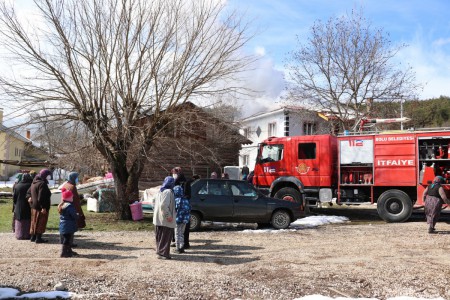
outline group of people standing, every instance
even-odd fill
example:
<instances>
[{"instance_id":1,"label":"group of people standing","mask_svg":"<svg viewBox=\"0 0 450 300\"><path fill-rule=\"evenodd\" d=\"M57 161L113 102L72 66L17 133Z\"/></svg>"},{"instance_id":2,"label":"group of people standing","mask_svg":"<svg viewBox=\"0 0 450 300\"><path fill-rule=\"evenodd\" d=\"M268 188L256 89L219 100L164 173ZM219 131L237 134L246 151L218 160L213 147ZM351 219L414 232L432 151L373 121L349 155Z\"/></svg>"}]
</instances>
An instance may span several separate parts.
<instances>
[{"instance_id":1,"label":"group of people standing","mask_svg":"<svg viewBox=\"0 0 450 300\"><path fill-rule=\"evenodd\" d=\"M172 175L165 178L158 193L155 198L153 218L153 223L155 227L156 249L157 259L171 259L170 250L171 242L174 241L172 245L176 247L175 252L180 254L185 252L185 249L190 248L189 238L190 216L191 204L190 206L191 186L192 182L200 177L196 175L191 179L187 181L180 167L172 168Z\"/></svg>"},{"instance_id":2,"label":"group of people standing","mask_svg":"<svg viewBox=\"0 0 450 300\"><path fill-rule=\"evenodd\" d=\"M51 193L48 186L48 181L51 176L51 172L47 169L42 169L39 174L27 173L18 174L17 179L13 187L13 221L14 223L13 230L17 239L28 239L33 242L38 243L44 243L48 241L42 238L42 236L46 229L50 207L50 203Z\"/></svg>"},{"instance_id":3,"label":"group of people standing","mask_svg":"<svg viewBox=\"0 0 450 300\"><path fill-rule=\"evenodd\" d=\"M47 169L42 169L37 175L33 172L19 174L13 188L13 229L16 239L23 240L29 240L36 243L47 243L48 241L42 237L46 230L49 214L51 202L51 192L48 186L51 175L51 171ZM78 229L86 227L85 218L81 206L81 200L76 188L78 180L78 173L71 172L67 180L62 187L62 198L61 202L58 206L58 211L60 215L60 239L62 246L61 257L70 257L77 254L71 248L76 246L73 242L73 235Z\"/></svg>"}]
</instances>

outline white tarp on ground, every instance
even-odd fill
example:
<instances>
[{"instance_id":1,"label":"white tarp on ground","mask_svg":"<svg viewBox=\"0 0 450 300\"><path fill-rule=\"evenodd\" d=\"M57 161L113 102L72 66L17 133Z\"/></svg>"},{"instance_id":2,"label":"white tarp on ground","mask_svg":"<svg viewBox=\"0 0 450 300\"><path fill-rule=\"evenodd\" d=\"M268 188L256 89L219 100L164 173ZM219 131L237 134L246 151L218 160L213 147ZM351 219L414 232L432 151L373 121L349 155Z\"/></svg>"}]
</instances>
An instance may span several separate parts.
<instances>
[{"instance_id":1,"label":"white tarp on ground","mask_svg":"<svg viewBox=\"0 0 450 300\"><path fill-rule=\"evenodd\" d=\"M80 195L87 194L92 194L98 187L109 186L113 186L114 184L114 179L103 179L91 182L90 182L83 184L78 184L77 186L77 190ZM60 203L61 201L61 193L62 183L58 188L54 189L51 190L52 194L51 199L51 205L56 205Z\"/></svg>"},{"instance_id":2,"label":"white tarp on ground","mask_svg":"<svg viewBox=\"0 0 450 300\"><path fill-rule=\"evenodd\" d=\"M141 202L143 206L143 211L146 213L151 213L153 210L154 202L156 194L158 193L161 187L161 185L154 187L144 190L142 195Z\"/></svg>"}]
</instances>

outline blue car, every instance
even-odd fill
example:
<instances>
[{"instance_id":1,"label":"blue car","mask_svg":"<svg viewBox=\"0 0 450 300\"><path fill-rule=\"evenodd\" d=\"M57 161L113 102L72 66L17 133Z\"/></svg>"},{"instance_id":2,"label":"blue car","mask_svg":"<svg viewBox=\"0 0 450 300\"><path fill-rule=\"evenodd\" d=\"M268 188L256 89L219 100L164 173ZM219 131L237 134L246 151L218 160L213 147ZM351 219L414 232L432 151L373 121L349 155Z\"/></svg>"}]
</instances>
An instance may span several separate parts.
<instances>
[{"instance_id":1,"label":"blue car","mask_svg":"<svg viewBox=\"0 0 450 300\"><path fill-rule=\"evenodd\" d=\"M222 179L199 179L192 184L191 195L191 207L190 230L194 231L199 229L202 221L245 223L258 223L258 226L271 226L276 229L284 229L289 227L290 223L305 215L302 209L302 203L266 197L250 184L247 181Z\"/></svg>"}]
</instances>

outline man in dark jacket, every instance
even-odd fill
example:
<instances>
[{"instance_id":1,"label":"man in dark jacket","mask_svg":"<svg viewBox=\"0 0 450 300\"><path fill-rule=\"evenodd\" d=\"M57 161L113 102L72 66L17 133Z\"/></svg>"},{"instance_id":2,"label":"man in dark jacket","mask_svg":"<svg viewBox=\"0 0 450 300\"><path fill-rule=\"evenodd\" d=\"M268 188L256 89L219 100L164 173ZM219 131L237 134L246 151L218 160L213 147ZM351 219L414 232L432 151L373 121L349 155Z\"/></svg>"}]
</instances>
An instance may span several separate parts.
<instances>
[{"instance_id":1,"label":"man in dark jacket","mask_svg":"<svg viewBox=\"0 0 450 300\"><path fill-rule=\"evenodd\" d=\"M43 239L42 238L42 234L45 233L51 201L51 193L48 186L48 179L50 179L51 173L48 169L43 169L34 179L29 190L27 194L31 199L31 226L30 231L31 237L30 241L38 243L44 243L48 241Z\"/></svg>"},{"instance_id":2,"label":"man in dark jacket","mask_svg":"<svg viewBox=\"0 0 450 300\"><path fill-rule=\"evenodd\" d=\"M200 178L200 176L195 174L194 174L192 178L185 183L185 191L184 193L186 198L190 201L191 197L191 186L194 181ZM184 249L186 249L190 248L189 236L190 234L190 221L186 224L184 234Z\"/></svg>"}]
</instances>

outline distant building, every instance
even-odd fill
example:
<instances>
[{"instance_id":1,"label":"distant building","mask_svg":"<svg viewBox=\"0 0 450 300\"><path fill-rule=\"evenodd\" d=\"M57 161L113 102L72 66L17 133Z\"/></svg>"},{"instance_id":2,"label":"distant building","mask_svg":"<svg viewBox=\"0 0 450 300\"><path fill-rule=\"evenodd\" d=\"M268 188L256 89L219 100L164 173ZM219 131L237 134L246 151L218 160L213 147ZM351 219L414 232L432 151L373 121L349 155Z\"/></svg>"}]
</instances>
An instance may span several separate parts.
<instances>
[{"instance_id":1,"label":"distant building","mask_svg":"<svg viewBox=\"0 0 450 300\"><path fill-rule=\"evenodd\" d=\"M330 127L328 122L318 116L317 112L298 107L286 106L272 111L256 114L248 117L240 121L240 133L253 142L250 144L243 145L239 155L239 167L241 168L246 164L252 172L257 154L257 145L261 142L269 137L279 137L305 135L325 134L330 132Z\"/></svg>"},{"instance_id":2,"label":"distant building","mask_svg":"<svg viewBox=\"0 0 450 300\"><path fill-rule=\"evenodd\" d=\"M237 166L239 162L239 152L243 144L252 142L239 133L239 127L229 122L224 121L218 118L211 112L195 105L191 102L187 102L178 106L174 112L177 118L168 125L164 135L155 140L152 149L148 154L148 158L141 176L139 185L141 189L151 187L161 183L165 176L169 175L172 168L177 166L181 167L186 178L191 178L193 174L197 174L204 178L208 178L213 171L219 174L223 171L225 166ZM151 115L146 118L152 119Z\"/></svg>"},{"instance_id":3,"label":"distant building","mask_svg":"<svg viewBox=\"0 0 450 300\"><path fill-rule=\"evenodd\" d=\"M0 109L0 175L0 180L6 180L13 175L19 171L21 167L17 165L7 164L3 162L7 161L21 161L24 154L25 149L27 145L31 143L30 140L22 136L13 130L3 125L3 109Z\"/></svg>"}]
</instances>

